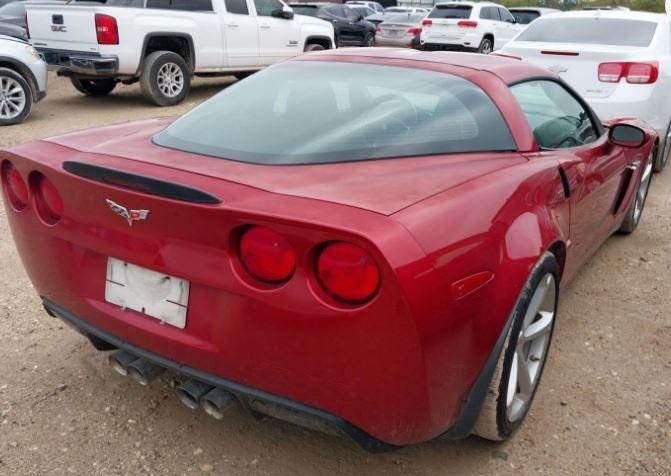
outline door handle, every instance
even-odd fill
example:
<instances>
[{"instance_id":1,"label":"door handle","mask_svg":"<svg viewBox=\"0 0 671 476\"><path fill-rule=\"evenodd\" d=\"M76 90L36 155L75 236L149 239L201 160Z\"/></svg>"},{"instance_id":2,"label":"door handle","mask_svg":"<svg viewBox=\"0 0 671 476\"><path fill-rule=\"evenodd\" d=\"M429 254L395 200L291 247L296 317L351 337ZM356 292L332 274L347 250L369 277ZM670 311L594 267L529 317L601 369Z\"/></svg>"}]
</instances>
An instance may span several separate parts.
<instances>
[{"instance_id":1,"label":"door handle","mask_svg":"<svg viewBox=\"0 0 671 476\"><path fill-rule=\"evenodd\" d=\"M637 160L629 164L627 167L630 171L636 171L639 167L641 162Z\"/></svg>"},{"instance_id":2,"label":"door handle","mask_svg":"<svg viewBox=\"0 0 671 476\"><path fill-rule=\"evenodd\" d=\"M263 29L269 29L271 28L270 25L266 24L264 24L260 25L260 28Z\"/></svg>"},{"instance_id":3,"label":"door handle","mask_svg":"<svg viewBox=\"0 0 671 476\"><path fill-rule=\"evenodd\" d=\"M236 23L229 23L226 25L230 28L237 28L240 26Z\"/></svg>"}]
</instances>

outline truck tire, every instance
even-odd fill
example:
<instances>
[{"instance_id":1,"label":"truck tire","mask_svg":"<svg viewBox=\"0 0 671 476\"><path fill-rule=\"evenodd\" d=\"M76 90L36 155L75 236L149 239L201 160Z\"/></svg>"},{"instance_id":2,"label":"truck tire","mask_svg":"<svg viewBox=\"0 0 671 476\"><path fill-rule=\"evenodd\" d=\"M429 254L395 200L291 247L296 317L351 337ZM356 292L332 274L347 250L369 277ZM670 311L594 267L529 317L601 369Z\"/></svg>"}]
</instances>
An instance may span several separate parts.
<instances>
[{"instance_id":1,"label":"truck tire","mask_svg":"<svg viewBox=\"0 0 671 476\"><path fill-rule=\"evenodd\" d=\"M482 54L490 54L493 50L493 40L488 37L484 37L478 48L478 52Z\"/></svg>"},{"instance_id":2,"label":"truck tire","mask_svg":"<svg viewBox=\"0 0 671 476\"><path fill-rule=\"evenodd\" d=\"M152 104L163 107L176 105L183 101L190 90L191 72L185 60L176 53L168 51L158 51L150 54L145 58L140 77L140 83L143 94Z\"/></svg>"},{"instance_id":3,"label":"truck tire","mask_svg":"<svg viewBox=\"0 0 671 476\"><path fill-rule=\"evenodd\" d=\"M27 80L17 72L8 68L0 67L0 126L17 124L25 120L31 112L32 106L32 90Z\"/></svg>"},{"instance_id":4,"label":"truck tire","mask_svg":"<svg viewBox=\"0 0 671 476\"><path fill-rule=\"evenodd\" d=\"M98 80L83 79L72 76L70 80L75 89L81 93L90 96L103 96L109 94L115 89L117 82L115 79L96 79Z\"/></svg>"},{"instance_id":5,"label":"truck tire","mask_svg":"<svg viewBox=\"0 0 671 476\"><path fill-rule=\"evenodd\" d=\"M305 45L304 52L320 51L325 49L323 45L316 43L310 43Z\"/></svg>"}]
</instances>

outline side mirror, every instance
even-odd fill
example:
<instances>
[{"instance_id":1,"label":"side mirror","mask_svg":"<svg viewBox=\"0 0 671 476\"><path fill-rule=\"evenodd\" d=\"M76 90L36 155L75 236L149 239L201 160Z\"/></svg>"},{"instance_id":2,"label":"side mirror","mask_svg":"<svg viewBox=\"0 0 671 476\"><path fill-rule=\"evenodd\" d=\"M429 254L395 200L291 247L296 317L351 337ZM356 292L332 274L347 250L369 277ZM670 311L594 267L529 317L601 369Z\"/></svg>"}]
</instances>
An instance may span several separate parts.
<instances>
[{"instance_id":1,"label":"side mirror","mask_svg":"<svg viewBox=\"0 0 671 476\"><path fill-rule=\"evenodd\" d=\"M623 147L636 148L644 144L646 140L646 135L643 130L635 126L627 124L614 124L609 131L609 140L612 144Z\"/></svg>"},{"instance_id":2,"label":"side mirror","mask_svg":"<svg viewBox=\"0 0 671 476\"><path fill-rule=\"evenodd\" d=\"M271 14L271 16L288 20L290 20L294 18L294 12L290 8L285 6L282 10L274 10Z\"/></svg>"}]
</instances>

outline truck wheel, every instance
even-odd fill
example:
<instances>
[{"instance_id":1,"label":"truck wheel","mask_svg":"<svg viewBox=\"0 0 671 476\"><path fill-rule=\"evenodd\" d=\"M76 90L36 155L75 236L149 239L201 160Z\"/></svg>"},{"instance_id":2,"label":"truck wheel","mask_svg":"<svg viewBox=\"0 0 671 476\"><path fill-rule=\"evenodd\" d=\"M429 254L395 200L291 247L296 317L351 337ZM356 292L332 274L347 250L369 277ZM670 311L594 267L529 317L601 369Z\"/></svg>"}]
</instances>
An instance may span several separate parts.
<instances>
[{"instance_id":1,"label":"truck wheel","mask_svg":"<svg viewBox=\"0 0 671 476\"><path fill-rule=\"evenodd\" d=\"M81 93L90 96L103 96L112 92L115 88L117 84L116 79L101 79L95 80L83 79L75 77L71 77L70 80L75 89Z\"/></svg>"},{"instance_id":2,"label":"truck wheel","mask_svg":"<svg viewBox=\"0 0 671 476\"><path fill-rule=\"evenodd\" d=\"M183 101L190 89L191 73L185 60L177 54L169 51L158 51L148 55L144 61L140 79L141 89L144 95L151 103L161 107L175 105Z\"/></svg>"},{"instance_id":3,"label":"truck wheel","mask_svg":"<svg viewBox=\"0 0 671 476\"><path fill-rule=\"evenodd\" d=\"M30 86L26 80L18 73L11 69L5 68L0 68L0 126L10 125L19 123L26 119L30 113L32 106L32 95Z\"/></svg>"},{"instance_id":4,"label":"truck wheel","mask_svg":"<svg viewBox=\"0 0 671 476\"><path fill-rule=\"evenodd\" d=\"M319 51L326 49L320 44L314 43L310 43L305 46L304 51L304 52Z\"/></svg>"},{"instance_id":5,"label":"truck wheel","mask_svg":"<svg viewBox=\"0 0 671 476\"><path fill-rule=\"evenodd\" d=\"M478 49L478 52L482 54L490 54L493 50L493 41L489 38L485 37L482 41Z\"/></svg>"}]
</instances>

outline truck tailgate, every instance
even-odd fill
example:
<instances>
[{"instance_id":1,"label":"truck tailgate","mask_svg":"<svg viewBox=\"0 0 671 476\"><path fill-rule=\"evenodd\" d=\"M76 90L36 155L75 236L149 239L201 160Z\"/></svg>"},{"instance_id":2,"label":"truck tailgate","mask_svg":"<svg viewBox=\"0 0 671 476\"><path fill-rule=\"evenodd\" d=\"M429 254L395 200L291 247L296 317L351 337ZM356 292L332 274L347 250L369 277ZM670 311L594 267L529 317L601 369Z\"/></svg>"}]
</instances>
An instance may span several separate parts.
<instances>
[{"instance_id":1,"label":"truck tailgate","mask_svg":"<svg viewBox=\"0 0 671 476\"><path fill-rule=\"evenodd\" d=\"M97 40L95 21L95 6L73 6L55 7L51 5L29 5L27 9L27 19L31 43L37 47L62 50L84 52L98 52L99 48Z\"/></svg>"}]
</instances>

